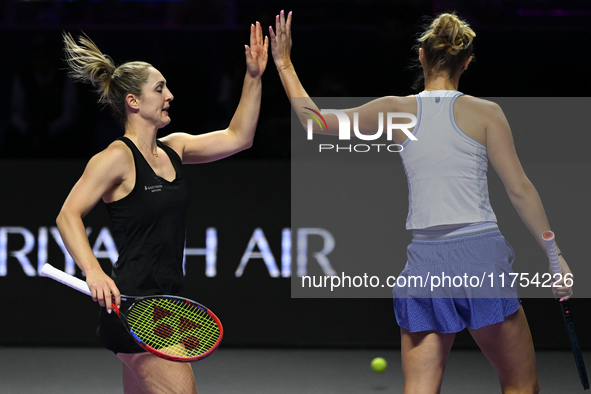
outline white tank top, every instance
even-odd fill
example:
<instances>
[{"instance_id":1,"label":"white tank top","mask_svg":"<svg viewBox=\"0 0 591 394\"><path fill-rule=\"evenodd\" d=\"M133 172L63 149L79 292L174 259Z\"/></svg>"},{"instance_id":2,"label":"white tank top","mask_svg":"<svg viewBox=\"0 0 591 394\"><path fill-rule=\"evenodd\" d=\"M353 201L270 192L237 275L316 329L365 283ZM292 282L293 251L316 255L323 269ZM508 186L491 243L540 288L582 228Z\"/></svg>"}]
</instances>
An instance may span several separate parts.
<instances>
[{"instance_id":1,"label":"white tank top","mask_svg":"<svg viewBox=\"0 0 591 394\"><path fill-rule=\"evenodd\" d=\"M496 217L490 205L486 173L488 166L486 146L465 134L456 124L454 114L454 102L462 93L455 91L443 90L439 91L424 91L415 96L417 103L417 123L413 131L417 141L405 140L401 155L408 183L409 195L409 210L406 223L406 229L423 229L435 226L484 222L496 222Z\"/></svg>"}]
</instances>

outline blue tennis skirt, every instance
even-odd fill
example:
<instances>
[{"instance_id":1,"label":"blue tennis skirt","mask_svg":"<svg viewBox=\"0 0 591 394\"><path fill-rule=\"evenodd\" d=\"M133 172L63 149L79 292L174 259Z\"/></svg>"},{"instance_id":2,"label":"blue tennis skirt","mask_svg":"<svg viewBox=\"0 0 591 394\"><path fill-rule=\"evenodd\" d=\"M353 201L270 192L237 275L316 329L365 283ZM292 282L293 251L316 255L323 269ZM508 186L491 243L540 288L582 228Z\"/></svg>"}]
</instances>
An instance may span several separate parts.
<instances>
[{"instance_id":1,"label":"blue tennis skirt","mask_svg":"<svg viewBox=\"0 0 591 394\"><path fill-rule=\"evenodd\" d=\"M516 286L511 288L514 251L502 235L495 223L488 222L439 230L414 230L411 244L407 248L407 262L405 268L397 278L396 285L393 289L395 315L399 325L411 332L434 331L445 333L459 332L467 327L474 329L504 321L506 317L516 312L521 305Z\"/></svg>"}]
</instances>

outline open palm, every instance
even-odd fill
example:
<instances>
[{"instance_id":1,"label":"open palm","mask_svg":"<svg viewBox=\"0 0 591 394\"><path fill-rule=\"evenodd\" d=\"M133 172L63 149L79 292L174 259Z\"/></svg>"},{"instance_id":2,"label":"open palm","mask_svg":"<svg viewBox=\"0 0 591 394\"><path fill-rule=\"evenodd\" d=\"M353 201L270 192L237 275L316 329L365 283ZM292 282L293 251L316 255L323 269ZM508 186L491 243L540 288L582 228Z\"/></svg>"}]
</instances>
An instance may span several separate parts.
<instances>
[{"instance_id":1,"label":"open palm","mask_svg":"<svg viewBox=\"0 0 591 394\"><path fill-rule=\"evenodd\" d=\"M247 71L251 77L260 77L263 73L266 67L268 56L268 37L263 38L262 29L260 23L256 21L256 26L251 24L250 45L246 47L246 55Z\"/></svg>"}]
</instances>

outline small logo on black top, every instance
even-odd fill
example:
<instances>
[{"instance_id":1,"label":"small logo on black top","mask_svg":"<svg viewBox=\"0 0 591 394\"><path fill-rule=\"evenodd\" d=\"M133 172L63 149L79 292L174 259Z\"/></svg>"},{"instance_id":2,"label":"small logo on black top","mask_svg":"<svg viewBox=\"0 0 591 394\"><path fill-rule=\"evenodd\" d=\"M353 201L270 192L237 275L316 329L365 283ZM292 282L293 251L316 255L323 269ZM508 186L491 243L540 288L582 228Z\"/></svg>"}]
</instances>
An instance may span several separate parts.
<instances>
[{"instance_id":1,"label":"small logo on black top","mask_svg":"<svg viewBox=\"0 0 591 394\"><path fill-rule=\"evenodd\" d=\"M162 185L156 185L152 186L144 186L144 187L146 191L157 192L161 191L162 187Z\"/></svg>"}]
</instances>

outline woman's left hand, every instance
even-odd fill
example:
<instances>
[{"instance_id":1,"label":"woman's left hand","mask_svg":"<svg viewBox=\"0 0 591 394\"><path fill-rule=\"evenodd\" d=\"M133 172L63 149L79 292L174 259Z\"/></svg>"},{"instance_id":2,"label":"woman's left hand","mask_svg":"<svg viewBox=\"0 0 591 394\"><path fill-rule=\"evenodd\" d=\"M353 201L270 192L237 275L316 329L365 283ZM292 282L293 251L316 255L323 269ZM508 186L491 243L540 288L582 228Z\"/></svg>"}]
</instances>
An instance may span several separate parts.
<instances>
[{"instance_id":1,"label":"woman's left hand","mask_svg":"<svg viewBox=\"0 0 591 394\"><path fill-rule=\"evenodd\" d=\"M247 71L250 76L254 78L262 76L263 73L266 67L268 56L268 37L263 38L262 29L260 23L256 21L256 26L251 24L250 46L246 46L246 55Z\"/></svg>"}]
</instances>

